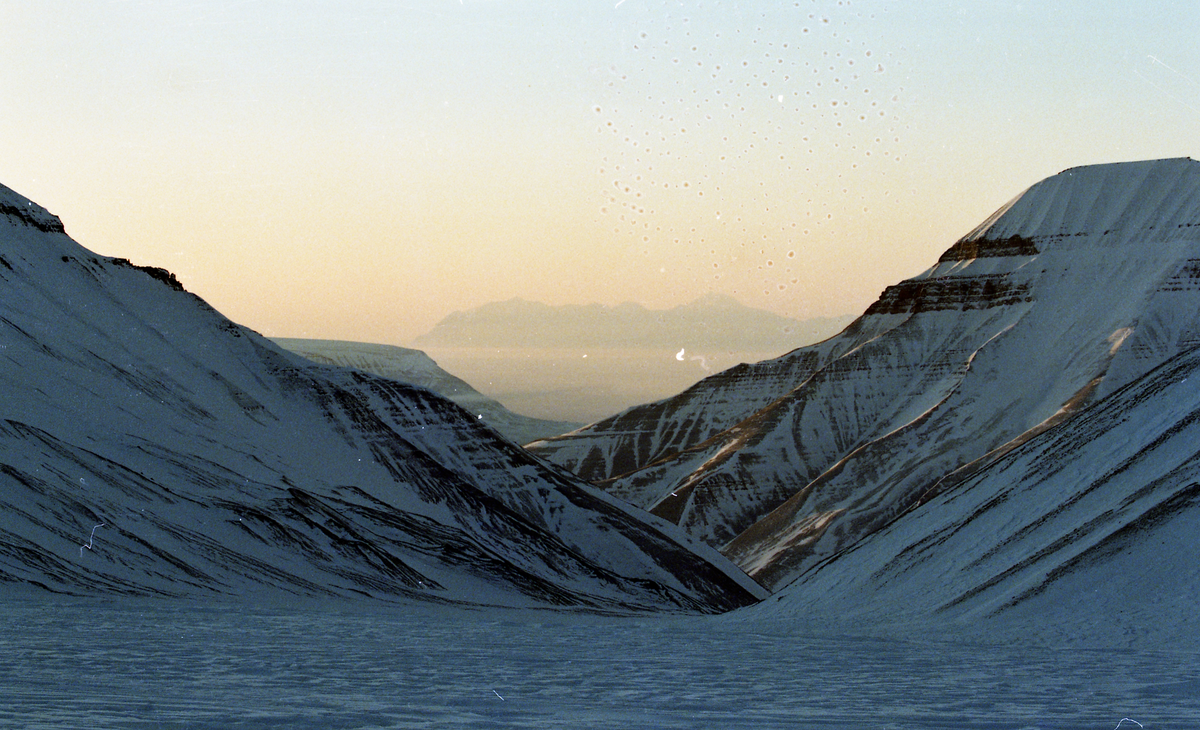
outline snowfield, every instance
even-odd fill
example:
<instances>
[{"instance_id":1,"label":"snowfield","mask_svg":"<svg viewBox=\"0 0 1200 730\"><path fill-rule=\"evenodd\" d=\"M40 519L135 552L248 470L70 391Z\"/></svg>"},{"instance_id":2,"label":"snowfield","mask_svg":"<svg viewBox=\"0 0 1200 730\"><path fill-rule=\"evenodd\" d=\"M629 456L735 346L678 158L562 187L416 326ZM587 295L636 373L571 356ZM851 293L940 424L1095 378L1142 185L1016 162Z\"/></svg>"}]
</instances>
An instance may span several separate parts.
<instances>
[{"instance_id":1,"label":"snowfield","mask_svg":"<svg viewBox=\"0 0 1200 730\"><path fill-rule=\"evenodd\" d=\"M744 624L739 616L610 618L547 611L469 610L423 606L387 609L343 602L292 607L133 600L42 598L29 603L6 602L0 615L0 727L76 728L286 728L290 730L452 728L627 730L633 728L752 730L777 729L1113 730L1127 717L1149 730L1188 730L1200 716L1200 675L1196 655L1170 649L1063 648L1025 642L955 642L940 634L886 638L818 632L801 623L776 623L753 616Z\"/></svg>"}]
</instances>

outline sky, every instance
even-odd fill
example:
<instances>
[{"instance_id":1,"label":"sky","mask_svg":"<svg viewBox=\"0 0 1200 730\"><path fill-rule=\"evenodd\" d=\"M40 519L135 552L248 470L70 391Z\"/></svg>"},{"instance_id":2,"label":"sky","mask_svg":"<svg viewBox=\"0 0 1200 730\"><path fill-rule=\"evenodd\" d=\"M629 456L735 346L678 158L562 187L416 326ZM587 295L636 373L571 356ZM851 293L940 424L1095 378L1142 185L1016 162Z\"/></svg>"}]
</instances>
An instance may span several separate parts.
<instances>
[{"instance_id":1,"label":"sky","mask_svg":"<svg viewBox=\"0 0 1200 730\"><path fill-rule=\"evenodd\" d=\"M927 269L954 241L1031 184L1074 165L1200 155L1200 4L1193 2L998 2L827 0L784 2L608 0L211 1L94 0L0 3L0 182L59 214L73 238L93 251L167 269L224 314L267 335L408 344L451 312L516 297L553 304L630 301L665 309L714 291L783 315L800 318L860 313L888 285Z\"/></svg>"}]
</instances>

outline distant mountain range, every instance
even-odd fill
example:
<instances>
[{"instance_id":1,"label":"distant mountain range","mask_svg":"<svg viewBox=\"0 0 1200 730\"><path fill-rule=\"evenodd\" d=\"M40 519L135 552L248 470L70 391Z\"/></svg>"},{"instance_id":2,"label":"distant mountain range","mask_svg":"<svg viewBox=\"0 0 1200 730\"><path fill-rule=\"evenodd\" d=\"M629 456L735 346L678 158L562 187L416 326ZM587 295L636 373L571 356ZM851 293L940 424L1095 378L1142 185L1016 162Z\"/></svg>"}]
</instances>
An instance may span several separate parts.
<instances>
[{"instance_id":1,"label":"distant mountain range","mask_svg":"<svg viewBox=\"0 0 1200 730\"><path fill-rule=\"evenodd\" d=\"M464 381L440 368L432 358L418 350L386 345L340 341L282 338L271 338L279 346L314 362L351 368L426 388L447 398L478 417L480 421L519 444L567 432L583 424L574 422L543 420L514 413L495 400L484 395Z\"/></svg>"},{"instance_id":2,"label":"distant mountain range","mask_svg":"<svg viewBox=\"0 0 1200 730\"><path fill-rule=\"evenodd\" d=\"M688 304L665 310L654 310L629 302L613 307L598 304L553 306L516 298L450 314L426 334L414 340L419 347L558 348L668 348L785 351L829 337L853 320L852 316L798 320L742 305L733 297L711 293Z\"/></svg>"},{"instance_id":3,"label":"distant mountain range","mask_svg":"<svg viewBox=\"0 0 1200 730\"><path fill-rule=\"evenodd\" d=\"M1188 621L1200 596L1200 551L1193 537L1200 518L1200 433L1200 164L1188 158L1073 168L1032 186L956 243L925 273L887 288L862 316L836 337L757 364L739 366L705 379L677 396L637 407L582 429L529 446L534 452L675 523L714 546L768 587L782 591L769 609L808 620L818 614L867 623L911 620L976 622L1053 614L1057 631L1172 632Z\"/></svg>"}]
</instances>

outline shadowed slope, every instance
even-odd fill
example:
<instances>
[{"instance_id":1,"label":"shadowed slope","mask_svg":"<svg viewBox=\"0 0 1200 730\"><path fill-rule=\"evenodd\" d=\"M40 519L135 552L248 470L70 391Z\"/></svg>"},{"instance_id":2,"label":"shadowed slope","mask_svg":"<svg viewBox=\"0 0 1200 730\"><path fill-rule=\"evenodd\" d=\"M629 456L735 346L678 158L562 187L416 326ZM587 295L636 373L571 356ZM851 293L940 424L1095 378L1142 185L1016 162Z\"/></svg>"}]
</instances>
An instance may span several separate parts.
<instances>
[{"instance_id":1,"label":"shadowed slope","mask_svg":"<svg viewBox=\"0 0 1200 730\"><path fill-rule=\"evenodd\" d=\"M0 578L62 592L179 595L284 593L527 605L564 605L610 610L723 610L755 601L763 592L720 557L659 522L530 457L457 406L423 389L344 369L315 366L222 317L163 271L94 255L68 238L55 217L6 188L0 188L0 345Z\"/></svg>"}]
</instances>

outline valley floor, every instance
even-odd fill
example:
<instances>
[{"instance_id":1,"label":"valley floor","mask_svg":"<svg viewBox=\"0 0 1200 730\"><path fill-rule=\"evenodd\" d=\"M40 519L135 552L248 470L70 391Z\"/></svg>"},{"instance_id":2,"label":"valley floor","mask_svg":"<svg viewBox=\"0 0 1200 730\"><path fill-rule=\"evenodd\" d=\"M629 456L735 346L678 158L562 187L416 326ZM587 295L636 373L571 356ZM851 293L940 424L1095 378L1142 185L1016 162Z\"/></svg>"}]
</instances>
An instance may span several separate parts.
<instances>
[{"instance_id":1,"label":"valley floor","mask_svg":"<svg viewBox=\"0 0 1200 730\"><path fill-rule=\"evenodd\" d=\"M793 622L755 621L753 610L729 616L616 618L548 612L311 603L290 608L178 602L0 595L0 727L77 728L853 728L1039 728L1105 730L1142 726L1151 730L1196 727L1200 712L1200 662L1189 652L1084 649L1057 650L1048 646L799 634Z\"/></svg>"}]
</instances>

